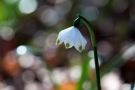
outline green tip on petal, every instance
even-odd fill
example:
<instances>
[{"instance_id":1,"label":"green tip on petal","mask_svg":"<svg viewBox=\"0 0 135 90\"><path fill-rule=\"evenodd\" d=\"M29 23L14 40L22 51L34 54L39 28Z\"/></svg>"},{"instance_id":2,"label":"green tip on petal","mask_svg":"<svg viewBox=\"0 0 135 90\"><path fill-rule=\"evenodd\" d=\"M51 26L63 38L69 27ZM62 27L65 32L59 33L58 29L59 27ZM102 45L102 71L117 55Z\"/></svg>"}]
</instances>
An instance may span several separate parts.
<instances>
[{"instance_id":1,"label":"green tip on petal","mask_svg":"<svg viewBox=\"0 0 135 90\"><path fill-rule=\"evenodd\" d=\"M57 41L56 39L56 45L60 43L60 42L59 38Z\"/></svg>"},{"instance_id":2,"label":"green tip on petal","mask_svg":"<svg viewBox=\"0 0 135 90\"><path fill-rule=\"evenodd\" d=\"M80 47L78 48L81 53L82 50L82 46L78 46Z\"/></svg>"},{"instance_id":3,"label":"green tip on petal","mask_svg":"<svg viewBox=\"0 0 135 90\"><path fill-rule=\"evenodd\" d=\"M66 48L70 47L70 44L68 43L66 43Z\"/></svg>"}]
</instances>

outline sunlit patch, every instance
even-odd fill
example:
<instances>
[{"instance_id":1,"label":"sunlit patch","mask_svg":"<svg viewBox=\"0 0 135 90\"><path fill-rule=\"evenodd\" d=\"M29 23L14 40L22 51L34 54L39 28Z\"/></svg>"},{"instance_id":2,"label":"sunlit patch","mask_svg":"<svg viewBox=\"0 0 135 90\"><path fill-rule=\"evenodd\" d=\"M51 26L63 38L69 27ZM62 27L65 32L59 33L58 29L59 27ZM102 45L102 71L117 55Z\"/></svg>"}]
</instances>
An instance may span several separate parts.
<instances>
[{"instance_id":1,"label":"sunlit patch","mask_svg":"<svg viewBox=\"0 0 135 90\"><path fill-rule=\"evenodd\" d=\"M78 50L79 48L79 51L82 51L82 46L79 46Z\"/></svg>"},{"instance_id":2,"label":"sunlit patch","mask_svg":"<svg viewBox=\"0 0 135 90\"><path fill-rule=\"evenodd\" d=\"M37 0L22 0L19 2L19 6L18 6L21 13L28 14L34 12L36 10L37 6L38 5Z\"/></svg>"},{"instance_id":3,"label":"sunlit patch","mask_svg":"<svg viewBox=\"0 0 135 90\"><path fill-rule=\"evenodd\" d=\"M56 39L56 44L57 46L60 42L59 38L57 41Z\"/></svg>"},{"instance_id":4,"label":"sunlit patch","mask_svg":"<svg viewBox=\"0 0 135 90\"><path fill-rule=\"evenodd\" d=\"M70 46L70 44L68 43L66 43L66 48L69 48Z\"/></svg>"}]
</instances>

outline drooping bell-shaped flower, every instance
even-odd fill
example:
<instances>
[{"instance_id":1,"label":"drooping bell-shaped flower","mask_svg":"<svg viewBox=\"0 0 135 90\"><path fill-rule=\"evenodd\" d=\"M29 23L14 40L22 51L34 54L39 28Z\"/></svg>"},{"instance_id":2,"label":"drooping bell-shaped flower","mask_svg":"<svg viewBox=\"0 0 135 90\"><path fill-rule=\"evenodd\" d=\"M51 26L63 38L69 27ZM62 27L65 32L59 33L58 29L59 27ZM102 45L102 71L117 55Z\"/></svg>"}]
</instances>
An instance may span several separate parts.
<instances>
[{"instance_id":1,"label":"drooping bell-shaped flower","mask_svg":"<svg viewBox=\"0 0 135 90\"><path fill-rule=\"evenodd\" d=\"M63 41L65 45L65 46L67 49L72 47L73 46L80 52L85 48L87 41L86 40L82 35L77 27L71 26L73 27L70 27L61 31L60 32L56 41L56 45L58 45L62 43Z\"/></svg>"}]
</instances>

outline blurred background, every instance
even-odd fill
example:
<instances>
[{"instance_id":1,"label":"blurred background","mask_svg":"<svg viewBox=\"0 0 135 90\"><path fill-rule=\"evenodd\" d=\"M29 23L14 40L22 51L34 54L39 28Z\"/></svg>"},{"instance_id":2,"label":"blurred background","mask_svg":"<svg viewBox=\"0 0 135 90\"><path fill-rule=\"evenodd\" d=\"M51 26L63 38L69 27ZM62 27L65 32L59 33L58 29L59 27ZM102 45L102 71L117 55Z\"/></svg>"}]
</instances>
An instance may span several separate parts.
<instances>
[{"instance_id":1,"label":"blurred background","mask_svg":"<svg viewBox=\"0 0 135 90\"><path fill-rule=\"evenodd\" d=\"M65 49L64 44L57 46L55 43L58 33L62 30L71 26L77 14L84 16L91 24L94 30L96 38L98 50L100 66L101 76L101 80L102 90L130 90L132 82L133 84L135 80L135 0L0 0L0 90L76 90L76 87L79 85L80 77L84 74L83 82L81 90L96 90L96 83L95 70L92 47L91 45L90 36L87 28L82 21L79 27L81 32L86 39L87 43L85 50L81 53L77 52L74 47L70 49ZM82 70L85 69L85 72Z\"/></svg>"}]
</instances>

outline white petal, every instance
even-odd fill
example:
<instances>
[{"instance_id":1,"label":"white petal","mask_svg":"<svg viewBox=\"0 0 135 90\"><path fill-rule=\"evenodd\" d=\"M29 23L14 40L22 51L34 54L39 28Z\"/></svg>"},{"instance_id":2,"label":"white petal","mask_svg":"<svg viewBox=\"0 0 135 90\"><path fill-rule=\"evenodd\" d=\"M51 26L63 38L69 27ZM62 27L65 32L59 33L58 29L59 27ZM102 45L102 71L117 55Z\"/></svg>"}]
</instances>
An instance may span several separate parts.
<instances>
[{"instance_id":1,"label":"white petal","mask_svg":"<svg viewBox=\"0 0 135 90\"><path fill-rule=\"evenodd\" d=\"M60 44L67 39L68 36L67 31L68 33L71 27L68 28L61 31L60 32L58 35L58 38L56 40L56 45L59 44Z\"/></svg>"},{"instance_id":2,"label":"white petal","mask_svg":"<svg viewBox=\"0 0 135 90\"><path fill-rule=\"evenodd\" d=\"M71 48L76 40L74 40L75 35L76 37L76 33L74 29L75 28L71 28L71 29L68 33L68 37L67 38L64 42L64 43L66 47L67 48Z\"/></svg>"},{"instance_id":3,"label":"white petal","mask_svg":"<svg viewBox=\"0 0 135 90\"><path fill-rule=\"evenodd\" d=\"M80 52L82 51L82 47L80 38L81 37L77 36L76 43L74 45L76 49Z\"/></svg>"},{"instance_id":4,"label":"white petal","mask_svg":"<svg viewBox=\"0 0 135 90\"><path fill-rule=\"evenodd\" d=\"M82 51L84 49L87 43L86 39L83 37L81 33L79 34L78 34L80 38L82 47Z\"/></svg>"},{"instance_id":5,"label":"white petal","mask_svg":"<svg viewBox=\"0 0 135 90\"><path fill-rule=\"evenodd\" d=\"M75 43L75 47L80 53L85 47L87 42L78 29L76 33L77 35L76 39L77 38Z\"/></svg>"},{"instance_id":6,"label":"white petal","mask_svg":"<svg viewBox=\"0 0 135 90\"><path fill-rule=\"evenodd\" d=\"M68 28L64 30L63 30L60 32L56 41L56 44L61 44L64 40L64 43L66 47L67 48L71 48L73 45L80 53L85 47L87 42L80 32L79 29L73 26Z\"/></svg>"}]
</instances>

